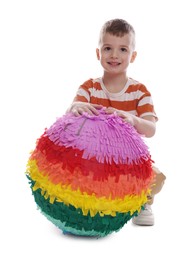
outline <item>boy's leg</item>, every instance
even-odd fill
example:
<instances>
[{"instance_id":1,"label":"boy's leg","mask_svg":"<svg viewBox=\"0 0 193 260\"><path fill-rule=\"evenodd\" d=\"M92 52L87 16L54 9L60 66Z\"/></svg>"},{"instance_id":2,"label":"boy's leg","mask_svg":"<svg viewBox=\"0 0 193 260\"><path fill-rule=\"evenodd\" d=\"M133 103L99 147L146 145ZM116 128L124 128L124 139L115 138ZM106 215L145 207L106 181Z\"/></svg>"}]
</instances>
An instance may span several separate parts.
<instances>
[{"instance_id":1,"label":"boy's leg","mask_svg":"<svg viewBox=\"0 0 193 260\"><path fill-rule=\"evenodd\" d=\"M155 174L155 180L152 186L151 190L151 194L152 195L148 196L148 204L151 205L153 204L154 197L156 194L160 192L164 184L166 177L157 167L153 166L152 169Z\"/></svg>"},{"instance_id":2,"label":"boy's leg","mask_svg":"<svg viewBox=\"0 0 193 260\"><path fill-rule=\"evenodd\" d=\"M144 210L140 212L138 216L133 218L132 221L134 224L139 225L151 226L154 225L154 216L151 209L151 205L153 204L154 196L161 191L162 188L164 184L164 182L166 178L164 174L157 168L153 166L153 168L152 169L155 174L155 180L152 186L151 194L152 195L148 196L148 201L146 205Z\"/></svg>"}]
</instances>

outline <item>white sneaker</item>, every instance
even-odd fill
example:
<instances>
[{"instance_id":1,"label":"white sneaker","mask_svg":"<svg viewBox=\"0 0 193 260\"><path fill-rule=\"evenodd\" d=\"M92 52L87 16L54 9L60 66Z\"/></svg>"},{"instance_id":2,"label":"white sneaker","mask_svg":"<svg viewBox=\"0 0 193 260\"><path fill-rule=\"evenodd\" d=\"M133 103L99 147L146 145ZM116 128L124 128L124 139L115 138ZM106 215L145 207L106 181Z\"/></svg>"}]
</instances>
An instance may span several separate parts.
<instances>
[{"instance_id":1,"label":"white sneaker","mask_svg":"<svg viewBox=\"0 0 193 260\"><path fill-rule=\"evenodd\" d=\"M153 226L154 224L154 216L152 212L151 206L149 204L145 204L144 206L144 210L141 210L141 211L138 216L132 218L132 220L133 224L137 225L146 226Z\"/></svg>"}]
</instances>

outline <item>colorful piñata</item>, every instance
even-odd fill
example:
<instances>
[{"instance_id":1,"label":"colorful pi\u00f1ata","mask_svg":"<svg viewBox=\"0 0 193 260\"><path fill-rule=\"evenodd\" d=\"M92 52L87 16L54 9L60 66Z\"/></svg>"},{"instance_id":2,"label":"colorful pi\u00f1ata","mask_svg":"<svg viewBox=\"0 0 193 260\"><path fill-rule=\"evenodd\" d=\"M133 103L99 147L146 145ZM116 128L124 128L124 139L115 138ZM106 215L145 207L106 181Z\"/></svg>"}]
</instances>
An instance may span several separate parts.
<instances>
[{"instance_id":1,"label":"colorful pi\u00f1ata","mask_svg":"<svg viewBox=\"0 0 193 260\"><path fill-rule=\"evenodd\" d=\"M102 108L98 116L85 114L81 116L77 117L69 113L57 119L55 123L37 140L36 146L29 159L27 167L27 177L29 178L33 194L38 207L45 216L53 223L64 232L69 232L76 235L89 236L97 236L102 237L107 235L122 228L127 221L140 212L147 200L153 178L152 167L152 161L147 147L142 138L131 125L125 122L115 114L107 115Z\"/></svg>"}]
</instances>

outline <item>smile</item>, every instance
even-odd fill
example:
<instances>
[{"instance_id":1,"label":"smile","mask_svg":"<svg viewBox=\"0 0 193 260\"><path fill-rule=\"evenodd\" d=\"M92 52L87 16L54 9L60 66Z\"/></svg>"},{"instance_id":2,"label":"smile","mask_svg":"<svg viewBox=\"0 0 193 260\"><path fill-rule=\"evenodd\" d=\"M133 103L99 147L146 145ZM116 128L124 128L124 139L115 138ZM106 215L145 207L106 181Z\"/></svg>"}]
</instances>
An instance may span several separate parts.
<instances>
[{"instance_id":1,"label":"smile","mask_svg":"<svg viewBox=\"0 0 193 260\"><path fill-rule=\"evenodd\" d=\"M117 66L121 64L122 63L116 62L106 62L110 65L113 66Z\"/></svg>"}]
</instances>

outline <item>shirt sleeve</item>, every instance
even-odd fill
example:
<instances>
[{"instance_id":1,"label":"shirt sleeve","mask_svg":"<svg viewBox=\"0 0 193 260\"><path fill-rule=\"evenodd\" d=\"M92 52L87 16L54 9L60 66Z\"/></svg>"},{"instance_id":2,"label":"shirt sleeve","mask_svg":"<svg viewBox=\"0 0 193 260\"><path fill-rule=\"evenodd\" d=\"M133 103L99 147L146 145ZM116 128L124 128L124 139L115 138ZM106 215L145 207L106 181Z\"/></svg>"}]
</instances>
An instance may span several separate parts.
<instances>
[{"instance_id":1,"label":"shirt sleeve","mask_svg":"<svg viewBox=\"0 0 193 260\"><path fill-rule=\"evenodd\" d=\"M74 100L75 101L88 102L89 104L90 100L90 96L91 94L90 91L91 86L92 88L93 82L92 84L92 79L89 80L85 82L81 85L80 86L77 91Z\"/></svg>"},{"instance_id":2,"label":"shirt sleeve","mask_svg":"<svg viewBox=\"0 0 193 260\"><path fill-rule=\"evenodd\" d=\"M149 116L154 116L157 122L158 118L154 109L154 106L151 94L150 93L144 85L142 85L140 89L140 93L143 93L140 97L138 101L137 112L139 117L144 118L142 117Z\"/></svg>"}]
</instances>

